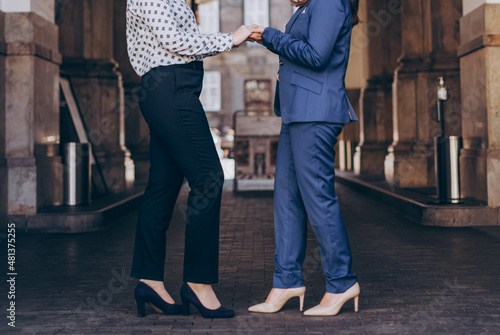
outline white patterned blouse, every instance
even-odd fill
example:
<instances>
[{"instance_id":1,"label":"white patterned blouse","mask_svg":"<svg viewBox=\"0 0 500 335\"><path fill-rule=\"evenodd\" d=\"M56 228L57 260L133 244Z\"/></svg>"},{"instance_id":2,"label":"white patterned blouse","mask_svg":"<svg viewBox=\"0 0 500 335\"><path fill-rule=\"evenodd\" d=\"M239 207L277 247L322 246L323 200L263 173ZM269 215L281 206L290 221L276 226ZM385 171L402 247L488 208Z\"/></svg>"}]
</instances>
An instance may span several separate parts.
<instances>
[{"instance_id":1,"label":"white patterned blouse","mask_svg":"<svg viewBox=\"0 0 500 335\"><path fill-rule=\"evenodd\" d=\"M185 0L151 0L147 1L135 0L127 0L127 45L130 61L137 74L141 76L145 74L155 67L176 64L182 64L201 60L206 57L216 55L222 52L231 50L233 46L233 40L230 33L201 34L197 25L195 15Z\"/></svg>"}]
</instances>

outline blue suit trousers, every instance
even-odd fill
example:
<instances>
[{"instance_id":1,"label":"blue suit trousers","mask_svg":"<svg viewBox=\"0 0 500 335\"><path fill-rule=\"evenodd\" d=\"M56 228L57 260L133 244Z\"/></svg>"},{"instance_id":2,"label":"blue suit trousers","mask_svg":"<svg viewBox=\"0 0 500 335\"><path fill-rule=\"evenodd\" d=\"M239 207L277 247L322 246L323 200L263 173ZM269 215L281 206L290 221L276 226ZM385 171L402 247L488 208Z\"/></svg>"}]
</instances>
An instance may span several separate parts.
<instances>
[{"instance_id":1,"label":"blue suit trousers","mask_svg":"<svg viewBox=\"0 0 500 335\"><path fill-rule=\"evenodd\" d=\"M330 293L343 293L357 281L356 275L352 273L352 265L350 248L334 185L335 173L334 169L335 155L334 147L344 124L317 122L301 122L282 125L278 150L275 186L275 231L276 237L275 268L273 288L287 288L304 286L302 271L305 256L307 236L307 218L308 218L319 243L323 268L326 279L326 291Z\"/></svg>"}]
</instances>

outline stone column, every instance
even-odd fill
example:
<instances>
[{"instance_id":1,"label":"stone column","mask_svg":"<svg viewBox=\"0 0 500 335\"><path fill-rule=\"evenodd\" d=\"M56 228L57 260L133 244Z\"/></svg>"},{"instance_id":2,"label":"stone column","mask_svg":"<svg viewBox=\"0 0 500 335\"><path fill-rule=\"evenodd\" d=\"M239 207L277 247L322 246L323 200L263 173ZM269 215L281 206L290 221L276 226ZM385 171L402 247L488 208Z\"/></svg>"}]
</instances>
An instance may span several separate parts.
<instances>
[{"instance_id":1,"label":"stone column","mask_svg":"<svg viewBox=\"0 0 500 335\"><path fill-rule=\"evenodd\" d=\"M134 181L134 165L129 152L125 144L125 117L124 92L122 74L117 70L118 64L114 58L114 0L73 0L64 3L60 7L58 23L60 30L60 43L63 60L61 70L69 75L92 142L109 188L113 191L122 191Z\"/></svg>"},{"instance_id":2,"label":"stone column","mask_svg":"<svg viewBox=\"0 0 500 335\"><path fill-rule=\"evenodd\" d=\"M435 108L437 92L438 76L444 76L451 98L446 104L446 115L448 122L446 126L446 135L461 135L460 108L460 68L457 54L459 30L458 21L461 16L462 6L461 0L443 0L439 1L423 0L403 0L402 4L401 27L402 54L399 59L399 65L395 72L393 87L393 141L385 160L385 175L388 182L399 187L430 187L435 185L434 177L433 138L440 135L440 126L435 120Z\"/></svg>"},{"instance_id":3,"label":"stone column","mask_svg":"<svg viewBox=\"0 0 500 335\"><path fill-rule=\"evenodd\" d=\"M461 72L462 106L462 123L464 142L464 147L461 153L461 174L462 196L466 198L472 198L494 207L500 207L500 79L499 75L500 61L500 1L482 0L464 0L464 16L460 22L461 40L458 52L460 58Z\"/></svg>"},{"instance_id":4,"label":"stone column","mask_svg":"<svg viewBox=\"0 0 500 335\"><path fill-rule=\"evenodd\" d=\"M125 111L124 115L125 119L125 136L126 146L130 151L132 159L135 165L135 177L136 181L146 181L149 174L149 128L142 115L139 106L138 90L140 86L141 80L132 67L130 63L127 50L126 29L126 0L114 0L114 58L119 65L118 71L122 74L125 97Z\"/></svg>"},{"instance_id":5,"label":"stone column","mask_svg":"<svg viewBox=\"0 0 500 335\"><path fill-rule=\"evenodd\" d=\"M365 54L366 74L365 82L361 90L359 116L360 142L356 149L354 160L354 170L356 174L384 176L384 161L387 150L392 141L392 90L393 74L397 64L397 59L401 52L401 6L399 1L373 0L375 1L363 1L360 7L366 6L365 15L362 19L365 23L354 29L362 29L360 34L356 35L356 30L354 30L352 46L353 52L359 52Z\"/></svg>"},{"instance_id":6,"label":"stone column","mask_svg":"<svg viewBox=\"0 0 500 335\"><path fill-rule=\"evenodd\" d=\"M61 58L58 49L58 29L54 22L54 0L28 0L26 1L0 1L0 218L3 222L7 214L10 220L18 222L18 227L22 227L24 215L35 214L39 208L49 205L61 204L62 191L61 180L53 166L61 162L58 149L59 131L59 66Z\"/></svg>"}]
</instances>

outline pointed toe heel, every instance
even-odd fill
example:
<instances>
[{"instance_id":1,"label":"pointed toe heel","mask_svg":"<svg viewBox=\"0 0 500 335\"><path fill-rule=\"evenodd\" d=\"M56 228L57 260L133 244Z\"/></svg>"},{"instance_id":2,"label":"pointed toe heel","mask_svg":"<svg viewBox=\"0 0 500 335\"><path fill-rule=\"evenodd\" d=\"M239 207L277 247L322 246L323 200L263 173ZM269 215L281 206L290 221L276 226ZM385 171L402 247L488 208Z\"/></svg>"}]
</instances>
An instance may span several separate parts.
<instances>
[{"instance_id":1,"label":"pointed toe heel","mask_svg":"<svg viewBox=\"0 0 500 335\"><path fill-rule=\"evenodd\" d=\"M252 306L248 308L248 311L258 313L275 313L282 309L282 308L290 298L299 297L300 306L300 310L302 313L304 303L305 291L305 287L298 287L296 288L289 288L285 290L282 294L275 302L271 303L263 303Z\"/></svg>"},{"instance_id":2,"label":"pointed toe heel","mask_svg":"<svg viewBox=\"0 0 500 335\"><path fill-rule=\"evenodd\" d=\"M347 291L343 293L338 302L333 305L328 307L319 305L305 311L304 314L306 316L333 316L338 314L345 303L351 299L354 299L354 311L358 313L360 288L357 282L347 290Z\"/></svg>"},{"instance_id":3,"label":"pointed toe heel","mask_svg":"<svg viewBox=\"0 0 500 335\"><path fill-rule=\"evenodd\" d=\"M189 286L187 283L183 283L180 293L182 301L182 314L188 316L190 313L190 304L193 304L204 318L231 318L235 316L235 314L233 310L222 307L222 306L214 310L206 308L201 302L198 298L193 290Z\"/></svg>"}]
</instances>

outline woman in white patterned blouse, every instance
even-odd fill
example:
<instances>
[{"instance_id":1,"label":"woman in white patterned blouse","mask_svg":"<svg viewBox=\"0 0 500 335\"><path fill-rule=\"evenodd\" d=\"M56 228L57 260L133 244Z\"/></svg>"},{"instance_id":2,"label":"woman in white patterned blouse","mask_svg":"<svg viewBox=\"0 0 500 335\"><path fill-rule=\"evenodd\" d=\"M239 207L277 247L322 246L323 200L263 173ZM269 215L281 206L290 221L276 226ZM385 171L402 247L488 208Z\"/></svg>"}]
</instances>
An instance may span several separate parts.
<instances>
[{"instance_id":1,"label":"woman in white patterned blouse","mask_svg":"<svg viewBox=\"0 0 500 335\"><path fill-rule=\"evenodd\" d=\"M234 317L234 312L221 306L211 286L218 282L218 250L221 195L224 178L204 110L199 100L203 78L203 58L229 50L245 41L250 34L250 28L242 26L232 33L200 34L194 13L184 0L127 0L127 36L129 59L136 72L142 77L140 97L141 111L150 128L150 174L139 215L131 276L141 279L135 290L139 317L145 316L145 303L149 303L159 312L165 314L189 314L189 305L194 304L205 318ZM184 283L181 289L182 307L176 304L164 287L164 272L166 244L165 234L175 207L176 199L185 177L191 189L188 200L184 262Z\"/></svg>"}]
</instances>

